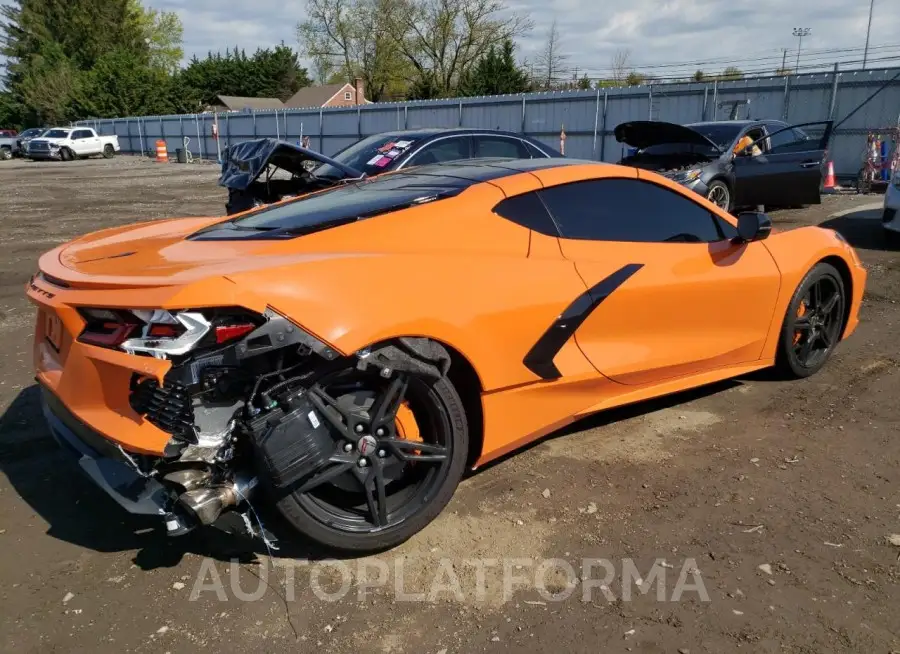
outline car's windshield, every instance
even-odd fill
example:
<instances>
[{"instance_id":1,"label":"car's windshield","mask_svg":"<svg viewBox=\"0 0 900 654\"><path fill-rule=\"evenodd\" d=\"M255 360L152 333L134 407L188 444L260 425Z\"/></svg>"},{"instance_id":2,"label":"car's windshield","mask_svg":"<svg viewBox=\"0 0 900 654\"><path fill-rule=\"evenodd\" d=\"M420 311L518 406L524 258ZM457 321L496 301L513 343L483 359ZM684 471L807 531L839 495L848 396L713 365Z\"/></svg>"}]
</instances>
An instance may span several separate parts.
<instances>
[{"instance_id":1,"label":"car's windshield","mask_svg":"<svg viewBox=\"0 0 900 654\"><path fill-rule=\"evenodd\" d=\"M340 163L371 176L390 170L397 158L412 146L416 139L396 134L378 134L362 140L342 150L330 158ZM321 178L341 178L345 175L331 164L322 164L313 171L314 175Z\"/></svg>"},{"instance_id":2,"label":"car's windshield","mask_svg":"<svg viewBox=\"0 0 900 654\"><path fill-rule=\"evenodd\" d=\"M360 181L304 196L296 200L258 210L234 221L233 225L240 229L282 230L294 233L306 233L332 225L354 221L416 204L420 204L455 195L465 187L464 180L452 178L415 176L402 173Z\"/></svg>"},{"instance_id":3,"label":"car's windshield","mask_svg":"<svg viewBox=\"0 0 900 654\"><path fill-rule=\"evenodd\" d=\"M41 134L43 130L39 128L31 128L22 132L21 136L27 138L37 136Z\"/></svg>"},{"instance_id":4,"label":"car's windshield","mask_svg":"<svg viewBox=\"0 0 900 654\"><path fill-rule=\"evenodd\" d=\"M717 145L720 149L725 150L734 142L741 130L741 125L717 123L700 123L688 125L688 127L701 134Z\"/></svg>"},{"instance_id":5,"label":"car's windshield","mask_svg":"<svg viewBox=\"0 0 900 654\"><path fill-rule=\"evenodd\" d=\"M57 129L50 129L44 136L48 138L65 138L70 134L69 130Z\"/></svg>"}]
</instances>

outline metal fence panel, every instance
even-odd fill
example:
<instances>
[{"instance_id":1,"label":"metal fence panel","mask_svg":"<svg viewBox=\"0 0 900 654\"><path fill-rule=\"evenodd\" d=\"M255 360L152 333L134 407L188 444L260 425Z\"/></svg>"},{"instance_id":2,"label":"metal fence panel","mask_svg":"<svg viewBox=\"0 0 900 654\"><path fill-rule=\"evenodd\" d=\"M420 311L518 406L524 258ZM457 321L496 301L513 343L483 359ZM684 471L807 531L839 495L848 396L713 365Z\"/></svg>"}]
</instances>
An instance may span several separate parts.
<instances>
[{"instance_id":1,"label":"metal fence panel","mask_svg":"<svg viewBox=\"0 0 900 654\"><path fill-rule=\"evenodd\" d=\"M900 71L896 68L807 75L571 91L493 97L376 104L354 107L219 113L219 141L212 136L213 114L89 120L79 122L105 134L117 134L123 153L154 155L156 139L164 139L170 152L186 146L194 156L214 159L229 144L256 137L277 137L300 143L302 136L310 136L310 147L330 155L366 136L382 132L427 127L467 127L522 132L558 150L561 130L565 128L567 156L615 162L624 154L624 147L615 141L613 130L619 123L635 120L661 120L678 123L728 119L733 101L744 102L738 117L758 119L782 119L797 123L834 119L838 122L856 109ZM900 118L900 79L892 82L836 130L829 150L838 175L855 175L861 164L866 132L896 127Z\"/></svg>"}]
</instances>

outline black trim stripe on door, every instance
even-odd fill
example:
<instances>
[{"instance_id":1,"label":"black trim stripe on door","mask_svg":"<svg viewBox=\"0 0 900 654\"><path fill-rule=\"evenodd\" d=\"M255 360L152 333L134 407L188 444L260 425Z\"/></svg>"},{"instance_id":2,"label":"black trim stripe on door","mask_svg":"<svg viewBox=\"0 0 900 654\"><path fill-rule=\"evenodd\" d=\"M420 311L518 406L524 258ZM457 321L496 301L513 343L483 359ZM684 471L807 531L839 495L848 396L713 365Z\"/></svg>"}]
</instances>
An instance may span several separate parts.
<instances>
[{"instance_id":1,"label":"black trim stripe on door","mask_svg":"<svg viewBox=\"0 0 900 654\"><path fill-rule=\"evenodd\" d=\"M581 294L569 305L543 334L525 356L523 362L527 368L543 379L548 380L560 378L561 373L552 361L568 340L594 310L621 285L645 265L633 263L624 266Z\"/></svg>"}]
</instances>

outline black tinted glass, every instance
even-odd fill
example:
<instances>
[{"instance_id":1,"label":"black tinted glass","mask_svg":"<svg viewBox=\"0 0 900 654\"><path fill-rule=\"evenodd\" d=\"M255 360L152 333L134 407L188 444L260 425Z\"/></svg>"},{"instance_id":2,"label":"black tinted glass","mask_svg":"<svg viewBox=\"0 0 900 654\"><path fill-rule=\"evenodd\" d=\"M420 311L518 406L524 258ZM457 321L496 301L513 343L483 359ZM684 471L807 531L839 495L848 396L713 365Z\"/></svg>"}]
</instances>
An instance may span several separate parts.
<instances>
[{"instance_id":1,"label":"black tinted glass","mask_svg":"<svg viewBox=\"0 0 900 654\"><path fill-rule=\"evenodd\" d=\"M370 176L385 172L394 168L400 156L407 153L412 146L418 142L416 137L406 137L396 134L378 134L364 139L348 147L331 157L338 162ZM314 174L319 177L330 178L343 178L344 174L329 164L323 164L314 170Z\"/></svg>"},{"instance_id":2,"label":"black tinted glass","mask_svg":"<svg viewBox=\"0 0 900 654\"><path fill-rule=\"evenodd\" d=\"M500 203L494 208L494 212L503 217L522 226L546 235L555 236L559 235L551 217L543 203L536 193L532 192L506 199Z\"/></svg>"},{"instance_id":3,"label":"black tinted glass","mask_svg":"<svg viewBox=\"0 0 900 654\"><path fill-rule=\"evenodd\" d=\"M722 239L710 212L699 205L675 192L649 182L635 179L605 179L580 182L544 189L539 193L550 211L564 238L611 241L650 242L712 242Z\"/></svg>"},{"instance_id":4,"label":"black tinted glass","mask_svg":"<svg viewBox=\"0 0 900 654\"><path fill-rule=\"evenodd\" d=\"M468 139L465 137L454 137L439 140L427 145L420 151L411 157L407 165L413 166L424 165L464 159L469 159Z\"/></svg>"},{"instance_id":5,"label":"black tinted glass","mask_svg":"<svg viewBox=\"0 0 900 654\"><path fill-rule=\"evenodd\" d=\"M698 123L696 124L689 124L688 127L701 134L723 149L727 148L737 138L742 128L738 125L723 123Z\"/></svg>"},{"instance_id":6,"label":"black tinted glass","mask_svg":"<svg viewBox=\"0 0 900 654\"><path fill-rule=\"evenodd\" d=\"M495 158L529 158L529 155L523 143L518 139L489 136L474 136L475 153L474 157Z\"/></svg>"},{"instance_id":7,"label":"black tinted glass","mask_svg":"<svg viewBox=\"0 0 900 654\"><path fill-rule=\"evenodd\" d=\"M456 195L470 185L469 181L435 176L419 176L396 174L341 186L325 191L308 195L287 203L265 208L232 222L237 228L262 230L313 231L321 227L338 223L351 222L391 211Z\"/></svg>"}]
</instances>

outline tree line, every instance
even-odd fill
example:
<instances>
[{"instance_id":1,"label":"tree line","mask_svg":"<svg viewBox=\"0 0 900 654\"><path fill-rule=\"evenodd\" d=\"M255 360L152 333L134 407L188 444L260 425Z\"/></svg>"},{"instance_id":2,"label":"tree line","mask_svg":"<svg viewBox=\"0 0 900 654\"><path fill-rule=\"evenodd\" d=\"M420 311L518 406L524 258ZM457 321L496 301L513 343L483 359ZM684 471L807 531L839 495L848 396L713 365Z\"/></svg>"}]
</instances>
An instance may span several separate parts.
<instances>
[{"instance_id":1,"label":"tree line","mask_svg":"<svg viewBox=\"0 0 900 654\"><path fill-rule=\"evenodd\" d=\"M80 119L196 112L215 102L218 94L288 98L311 81L296 52L284 44L249 54L235 47L222 53L211 53L203 59L194 57L183 67L183 27L176 13L147 8L138 0L14 0L0 7L0 53L6 57L4 87L0 93L0 127L15 127L61 124Z\"/></svg>"},{"instance_id":2,"label":"tree line","mask_svg":"<svg viewBox=\"0 0 900 654\"><path fill-rule=\"evenodd\" d=\"M0 9L0 52L5 58L4 86L0 91L0 128L58 124L81 119L199 112L216 103L218 95L288 98L311 83L343 83L362 78L368 100L377 101L511 94L546 89L583 89L644 84L655 80L631 67L628 50L618 51L612 60L612 75L599 81L569 73L556 22L548 28L545 44L530 62L517 58L516 41L534 28L530 20L510 11L504 0L307 0L307 18L296 27L299 51L283 44L248 54L237 46L183 63L183 27L176 13L147 8L140 0L8 0ZM740 71L731 67L715 77L698 70L693 79L740 79ZM302 66L301 55L310 65Z\"/></svg>"}]
</instances>

